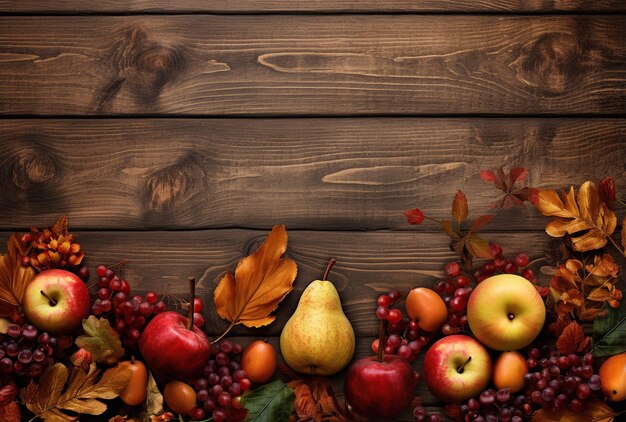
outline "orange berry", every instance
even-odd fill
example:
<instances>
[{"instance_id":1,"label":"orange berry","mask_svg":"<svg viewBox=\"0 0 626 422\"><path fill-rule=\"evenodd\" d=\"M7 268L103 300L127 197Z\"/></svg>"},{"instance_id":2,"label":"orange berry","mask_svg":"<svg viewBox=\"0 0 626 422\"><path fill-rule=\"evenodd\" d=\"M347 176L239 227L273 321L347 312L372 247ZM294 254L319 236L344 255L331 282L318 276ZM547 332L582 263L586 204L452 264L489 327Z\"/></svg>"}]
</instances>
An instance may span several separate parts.
<instances>
[{"instance_id":1,"label":"orange berry","mask_svg":"<svg viewBox=\"0 0 626 422\"><path fill-rule=\"evenodd\" d=\"M417 321L418 326L423 330L429 332L433 332L439 329L448 318L448 313L446 305L439 295L434 291L427 288L422 287L412 289L407 296L406 301L406 310L409 317L413 320Z\"/></svg>"},{"instance_id":2,"label":"orange berry","mask_svg":"<svg viewBox=\"0 0 626 422\"><path fill-rule=\"evenodd\" d=\"M277 357L273 346L266 341L258 340L249 345L243 352L241 360L241 367L246 373L249 380L257 384L261 384L266 382L271 379L275 372L277 367Z\"/></svg>"}]
</instances>

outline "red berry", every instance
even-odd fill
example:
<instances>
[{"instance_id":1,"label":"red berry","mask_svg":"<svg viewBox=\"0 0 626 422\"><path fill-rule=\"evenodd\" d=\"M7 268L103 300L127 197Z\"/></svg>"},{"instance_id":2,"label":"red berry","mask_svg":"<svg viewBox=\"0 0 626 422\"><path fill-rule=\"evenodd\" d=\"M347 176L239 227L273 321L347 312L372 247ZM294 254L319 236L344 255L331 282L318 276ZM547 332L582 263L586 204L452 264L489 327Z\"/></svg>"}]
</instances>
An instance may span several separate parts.
<instances>
[{"instance_id":1,"label":"red berry","mask_svg":"<svg viewBox=\"0 0 626 422\"><path fill-rule=\"evenodd\" d=\"M394 308L389 311L389 314L387 318L388 322L392 324L396 324L400 322L402 319L402 314L400 310Z\"/></svg>"},{"instance_id":2,"label":"red berry","mask_svg":"<svg viewBox=\"0 0 626 422\"><path fill-rule=\"evenodd\" d=\"M503 251L501 245L500 245L496 243L490 242L489 245L491 252L494 258L501 257Z\"/></svg>"},{"instance_id":3,"label":"red berry","mask_svg":"<svg viewBox=\"0 0 626 422\"><path fill-rule=\"evenodd\" d=\"M154 304L158 299L158 295L153 291L148 291L145 295L145 301L150 304Z\"/></svg>"},{"instance_id":4,"label":"red berry","mask_svg":"<svg viewBox=\"0 0 626 422\"><path fill-rule=\"evenodd\" d=\"M107 268L103 265L99 265L97 268L97 273L98 277L104 277L106 274Z\"/></svg>"},{"instance_id":5,"label":"red berry","mask_svg":"<svg viewBox=\"0 0 626 422\"><path fill-rule=\"evenodd\" d=\"M128 295L130 292L130 285L128 281L124 280L122 280L122 285L120 291Z\"/></svg>"},{"instance_id":6,"label":"red berry","mask_svg":"<svg viewBox=\"0 0 626 422\"><path fill-rule=\"evenodd\" d=\"M460 275L455 279L457 287L461 288L464 287L468 286L470 283L470 282L469 278L463 275Z\"/></svg>"},{"instance_id":7,"label":"red berry","mask_svg":"<svg viewBox=\"0 0 626 422\"><path fill-rule=\"evenodd\" d=\"M384 306L379 306L376 312L376 315L378 319L383 320L387 319L389 317L389 313L390 313L388 308Z\"/></svg>"},{"instance_id":8,"label":"red berry","mask_svg":"<svg viewBox=\"0 0 626 422\"><path fill-rule=\"evenodd\" d=\"M390 305L391 303L392 302L390 297L386 295L380 295L377 301L378 305L382 307L386 307Z\"/></svg>"},{"instance_id":9,"label":"red berry","mask_svg":"<svg viewBox=\"0 0 626 422\"><path fill-rule=\"evenodd\" d=\"M195 297L193 302L194 310L194 312L201 312L203 308L204 305L202 299Z\"/></svg>"},{"instance_id":10,"label":"red berry","mask_svg":"<svg viewBox=\"0 0 626 422\"><path fill-rule=\"evenodd\" d=\"M505 273L512 274L516 273L518 268L515 262L511 260L507 260L504 265L503 268L503 270Z\"/></svg>"},{"instance_id":11,"label":"red berry","mask_svg":"<svg viewBox=\"0 0 626 422\"><path fill-rule=\"evenodd\" d=\"M194 325L199 328L203 327L205 323L205 320L202 314L198 313L194 313L193 319L194 321Z\"/></svg>"},{"instance_id":12,"label":"red berry","mask_svg":"<svg viewBox=\"0 0 626 422\"><path fill-rule=\"evenodd\" d=\"M397 291L391 291L388 295L392 302L396 302L401 296L401 294Z\"/></svg>"},{"instance_id":13,"label":"red berry","mask_svg":"<svg viewBox=\"0 0 626 422\"><path fill-rule=\"evenodd\" d=\"M467 306L467 299L461 296L456 296L451 300L450 305L451 309L457 312L464 312Z\"/></svg>"},{"instance_id":14,"label":"red berry","mask_svg":"<svg viewBox=\"0 0 626 422\"><path fill-rule=\"evenodd\" d=\"M371 346L371 350L372 348L373 353L378 353L379 343L379 339L375 339L372 343Z\"/></svg>"},{"instance_id":15,"label":"red berry","mask_svg":"<svg viewBox=\"0 0 626 422\"><path fill-rule=\"evenodd\" d=\"M521 253L517 255L515 259L515 263L520 267L524 267L529 264L529 259L528 255L524 253Z\"/></svg>"},{"instance_id":16,"label":"red berry","mask_svg":"<svg viewBox=\"0 0 626 422\"><path fill-rule=\"evenodd\" d=\"M449 262L445 267L444 269L445 273L448 277L457 277L460 273L461 269L459 263L457 262Z\"/></svg>"},{"instance_id":17,"label":"red berry","mask_svg":"<svg viewBox=\"0 0 626 422\"><path fill-rule=\"evenodd\" d=\"M534 278L534 274L535 275L533 270L529 268L526 268L522 271L521 276L528 280L532 280Z\"/></svg>"}]
</instances>

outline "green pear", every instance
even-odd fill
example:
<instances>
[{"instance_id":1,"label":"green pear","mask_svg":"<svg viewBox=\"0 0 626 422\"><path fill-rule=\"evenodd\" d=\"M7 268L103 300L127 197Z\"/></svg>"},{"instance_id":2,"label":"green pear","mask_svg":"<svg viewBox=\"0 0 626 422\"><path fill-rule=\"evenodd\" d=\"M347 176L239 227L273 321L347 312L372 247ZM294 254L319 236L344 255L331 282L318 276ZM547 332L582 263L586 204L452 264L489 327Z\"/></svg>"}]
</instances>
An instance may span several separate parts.
<instances>
[{"instance_id":1,"label":"green pear","mask_svg":"<svg viewBox=\"0 0 626 422\"><path fill-rule=\"evenodd\" d=\"M327 376L337 373L349 363L355 351L355 336L353 328L343 311L339 295L333 284L325 279L335 261L332 258L322 280L316 280L310 283L304 291L300 299L297 309L285 325L280 338L280 347L282 355L287 364L296 371L305 374Z\"/></svg>"}]
</instances>

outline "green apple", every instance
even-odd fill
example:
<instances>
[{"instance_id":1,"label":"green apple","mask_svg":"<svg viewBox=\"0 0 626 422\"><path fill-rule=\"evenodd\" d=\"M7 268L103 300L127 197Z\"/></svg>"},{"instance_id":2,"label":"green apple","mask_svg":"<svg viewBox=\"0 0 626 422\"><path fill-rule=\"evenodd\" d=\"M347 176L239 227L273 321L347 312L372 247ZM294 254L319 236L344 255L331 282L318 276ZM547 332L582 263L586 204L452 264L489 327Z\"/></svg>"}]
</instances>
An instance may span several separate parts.
<instances>
[{"instance_id":1,"label":"green apple","mask_svg":"<svg viewBox=\"0 0 626 422\"><path fill-rule=\"evenodd\" d=\"M43 271L27 286L22 305L26 319L36 327L51 334L70 334L79 328L83 319L89 315L90 307L90 295L86 285L79 277L72 273L64 270L55 269Z\"/></svg>"},{"instance_id":2,"label":"green apple","mask_svg":"<svg viewBox=\"0 0 626 422\"><path fill-rule=\"evenodd\" d=\"M450 335L441 339L431 346L424 358L424 380L429 389L436 397L445 402L460 403L477 395L487 387L491 379L492 363L488 352L482 344L472 337L465 335Z\"/></svg>"},{"instance_id":3,"label":"green apple","mask_svg":"<svg viewBox=\"0 0 626 422\"><path fill-rule=\"evenodd\" d=\"M526 279L517 275L509 274L502 274L487 278L478 285L471 294L467 306L467 315L470 328L475 337L488 347L500 351L521 349L531 343L538 335L542 329L545 320L546 312L545 304L533 285Z\"/></svg>"}]
</instances>

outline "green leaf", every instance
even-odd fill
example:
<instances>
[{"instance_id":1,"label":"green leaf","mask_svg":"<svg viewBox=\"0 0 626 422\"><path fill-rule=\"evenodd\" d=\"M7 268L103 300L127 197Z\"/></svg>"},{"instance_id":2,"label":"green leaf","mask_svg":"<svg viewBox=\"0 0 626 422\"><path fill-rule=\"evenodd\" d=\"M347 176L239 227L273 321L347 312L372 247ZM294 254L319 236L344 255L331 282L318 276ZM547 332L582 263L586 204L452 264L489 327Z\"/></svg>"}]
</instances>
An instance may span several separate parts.
<instances>
[{"instance_id":1,"label":"green leaf","mask_svg":"<svg viewBox=\"0 0 626 422\"><path fill-rule=\"evenodd\" d=\"M118 332L111 327L108 320L90 315L88 319L84 319L82 323L85 334L78 337L75 342L79 347L83 348L91 353L93 362L111 365L117 362L124 354L124 350L122 347Z\"/></svg>"},{"instance_id":2,"label":"green leaf","mask_svg":"<svg viewBox=\"0 0 626 422\"><path fill-rule=\"evenodd\" d=\"M247 395L243 396L242 403L247 410L249 411L247 421L254 422L264 422L283 421L288 419L294 410L294 405L295 395L293 390L286 384L280 380L276 380L259 388Z\"/></svg>"},{"instance_id":3,"label":"green leaf","mask_svg":"<svg viewBox=\"0 0 626 422\"><path fill-rule=\"evenodd\" d=\"M592 354L597 357L608 356L618 354L626 351L626 306L622 305L616 309L609 307L605 305L605 309L609 312L605 318L597 318L594 320L593 333L594 344L592 350Z\"/></svg>"}]
</instances>

